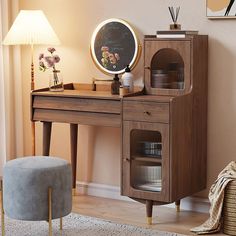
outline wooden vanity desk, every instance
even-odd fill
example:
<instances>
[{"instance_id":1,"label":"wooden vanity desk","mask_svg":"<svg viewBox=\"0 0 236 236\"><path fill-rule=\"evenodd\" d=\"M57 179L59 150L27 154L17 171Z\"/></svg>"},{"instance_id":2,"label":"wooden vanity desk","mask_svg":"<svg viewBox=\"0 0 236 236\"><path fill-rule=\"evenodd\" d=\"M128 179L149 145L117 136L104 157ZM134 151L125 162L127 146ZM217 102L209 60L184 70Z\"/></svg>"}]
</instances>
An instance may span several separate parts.
<instances>
[{"instance_id":1,"label":"wooden vanity desk","mask_svg":"<svg viewBox=\"0 0 236 236\"><path fill-rule=\"evenodd\" d=\"M144 90L140 91L121 98L117 95L111 95L110 86L98 85L96 91L92 91L92 85L68 84L63 92L50 92L46 89L37 90L32 92L32 121L43 121L43 155L49 155L51 128L52 122L70 123L71 136L71 160L73 171L73 187L75 187L78 124L118 127L121 128L122 141L121 146L121 194L129 197L146 205L148 223L152 224L152 213L153 205L167 204L175 202L177 210L179 210L180 200L202 190L206 187L207 134L207 99L208 37L204 35L187 35L183 38L159 39L155 36L145 36L144 43Z\"/></svg>"},{"instance_id":2,"label":"wooden vanity desk","mask_svg":"<svg viewBox=\"0 0 236 236\"><path fill-rule=\"evenodd\" d=\"M36 90L31 93L31 118L33 122L39 121L43 122L43 155L48 156L49 154L50 147L51 127L53 122L66 123L70 124L71 155L71 161L73 172L73 188L76 188L76 177L77 143L78 124L114 127L121 127L121 113L122 105L120 95L111 95L110 90L110 86L104 85L97 85L96 91L92 91L92 85L86 84L66 84L64 92L51 92L46 89L42 89Z\"/></svg>"}]
</instances>

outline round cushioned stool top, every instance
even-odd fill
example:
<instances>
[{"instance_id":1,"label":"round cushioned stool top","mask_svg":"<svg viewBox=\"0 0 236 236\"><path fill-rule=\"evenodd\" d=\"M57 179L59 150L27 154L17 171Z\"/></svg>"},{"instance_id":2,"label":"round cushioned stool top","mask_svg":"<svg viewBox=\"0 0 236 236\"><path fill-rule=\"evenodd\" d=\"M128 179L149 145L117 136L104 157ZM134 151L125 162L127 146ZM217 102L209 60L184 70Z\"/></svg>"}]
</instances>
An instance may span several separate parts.
<instances>
[{"instance_id":1,"label":"round cushioned stool top","mask_svg":"<svg viewBox=\"0 0 236 236\"><path fill-rule=\"evenodd\" d=\"M24 220L48 220L48 190L50 186L52 189L52 217L53 219L65 216L71 212L72 204L72 181L71 166L67 161L53 157L33 156L35 157L26 157L20 158L7 162L3 171L3 202L5 213L9 218Z\"/></svg>"}]
</instances>

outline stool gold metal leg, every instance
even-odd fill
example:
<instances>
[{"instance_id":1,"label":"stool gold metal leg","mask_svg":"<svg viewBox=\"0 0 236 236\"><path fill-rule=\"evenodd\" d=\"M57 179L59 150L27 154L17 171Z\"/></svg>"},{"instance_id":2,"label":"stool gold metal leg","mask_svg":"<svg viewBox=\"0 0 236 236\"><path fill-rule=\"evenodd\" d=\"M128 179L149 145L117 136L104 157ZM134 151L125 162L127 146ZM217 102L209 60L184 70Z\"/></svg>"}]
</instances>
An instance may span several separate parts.
<instances>
[{"instance_id":1,"label":"stool gold metal leg","mask_svg":"<svg viewBox=\"0 0 236 236\"><path fill-rule=\"evenodd\" d=\"M179 200L175 202L176 210L176 212L180 212L180 201L182 200Z\"/></svg>"},{"instance_id":2,"label":"stool gold metal leg","mask_svg":"<svg viewBox=\"0 0 236 236\"><path fill-rule=\"evenodd\" d=\"M64 229L63 228L63 220L61 216L60 218L60 230Z\"/></svg>"},{"instance_id":3,"label":"stool gold metal leg","mask_svg":"<svg viewBox=\"0 0 236 236\"><path fill-rule=\"evenodd\" d=\"M4 215L3 200L3 184L2 179L0 184L1 186L1 226L2 236L5 236L5 222Z\"/></svg>"},{"instance_id":4,"label":"stool gold metal leg","mask_svg":"<svg viewBox=\"0 0 236 236\"><path fill-rule=\"evenodd\" d=\"M49 236L52 236L52 189L53 188L49 187L48 192L48 200L49 214Z\"/></svg>"}]
</instances>

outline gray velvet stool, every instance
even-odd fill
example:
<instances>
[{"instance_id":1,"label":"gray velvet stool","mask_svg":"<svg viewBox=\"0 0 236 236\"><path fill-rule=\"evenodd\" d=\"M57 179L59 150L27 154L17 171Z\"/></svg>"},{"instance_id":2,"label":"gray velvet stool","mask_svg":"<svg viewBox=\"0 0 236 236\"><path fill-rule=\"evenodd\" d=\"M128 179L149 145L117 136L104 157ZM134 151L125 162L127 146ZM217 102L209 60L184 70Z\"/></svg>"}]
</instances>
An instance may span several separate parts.
<instances>
[{"instance_id":1,"label":"gray velvet stool","mask_svg":"<svg viewBox=\"0 0 236 236\"><path fill-rule=\"evenodd\" d=\"M3 198L2 221L2 235L4 235L4 213L9 217L14 219L21 220L37 221L46 220L49 222L49 235L52 235L52 219L60 218L60 229L62 229L62 218L70 213L72 208L72 180L71 165L63 159L52 157L35 156L37 157L28 157L20 158L7 162L3 170L3 181L2 194Z\"/></svg>"}]
</instances>

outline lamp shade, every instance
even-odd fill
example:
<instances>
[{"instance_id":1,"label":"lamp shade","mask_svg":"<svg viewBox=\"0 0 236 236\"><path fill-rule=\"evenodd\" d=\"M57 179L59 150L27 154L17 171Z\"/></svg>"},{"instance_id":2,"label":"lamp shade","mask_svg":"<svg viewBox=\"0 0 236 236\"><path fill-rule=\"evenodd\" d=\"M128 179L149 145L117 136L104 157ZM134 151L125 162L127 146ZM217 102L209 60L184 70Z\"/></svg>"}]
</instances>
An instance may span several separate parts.
<instances>
[{"instance_id":1,"label":"lamp shade","mask_svg":"<svg viewBox=\"0 0 236 236\"><path fill-rule=\"evenodd\" d=\"M28 45L26 44L34 45L38 44L55 45L60 44L60 42L57 36L53 30L46 17L42 11L40 10L21 10L17 17L16 18L12 26L6 36L3 42L4 45Z\"/></svg>"}]
</instances>

